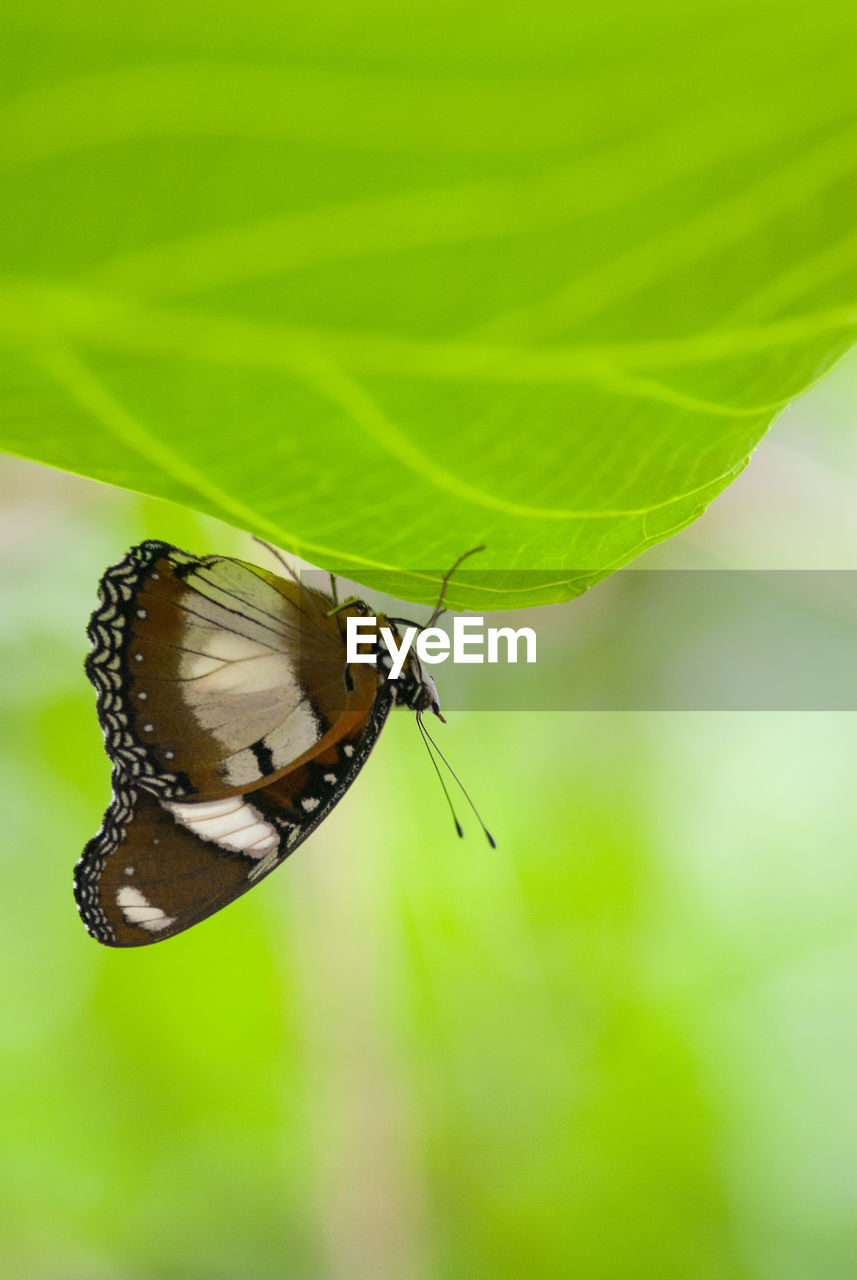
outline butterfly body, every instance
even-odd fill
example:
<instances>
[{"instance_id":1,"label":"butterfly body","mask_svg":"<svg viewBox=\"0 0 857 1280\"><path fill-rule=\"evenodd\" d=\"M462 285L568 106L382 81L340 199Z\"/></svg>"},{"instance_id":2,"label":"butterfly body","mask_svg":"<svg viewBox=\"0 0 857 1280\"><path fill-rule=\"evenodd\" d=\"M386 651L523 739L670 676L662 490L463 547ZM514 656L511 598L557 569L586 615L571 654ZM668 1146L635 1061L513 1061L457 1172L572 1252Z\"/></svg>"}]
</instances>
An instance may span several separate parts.
<instances>
[{"instance_id":1,"label":"butterfly body","mask_svg":"<svg viewBox=\"0 0 857 1280\"><path fill-rule=\"evenodd\" d=\"M308 837L346 792L369 755L393 704L438 711L434 686L411 654L397 682L386 679L390 661L378 642L369 640L377 664L346 662L345 630L349 614L371 614L361 600L336 608L329 597L246 562L224 557L196 557L161 542L147 541L134 548L101 578L99 604L87 629L92 645L85 667L97 693L98 715L113 768L113 796L99 833L89 841L75 870L75 895L85 926L98 941L115 946L143 945L174 935L217 911L267 875ZM376 628L389 625L398 636L394 623L379 615Z\"/></svg>"}]
</instances>

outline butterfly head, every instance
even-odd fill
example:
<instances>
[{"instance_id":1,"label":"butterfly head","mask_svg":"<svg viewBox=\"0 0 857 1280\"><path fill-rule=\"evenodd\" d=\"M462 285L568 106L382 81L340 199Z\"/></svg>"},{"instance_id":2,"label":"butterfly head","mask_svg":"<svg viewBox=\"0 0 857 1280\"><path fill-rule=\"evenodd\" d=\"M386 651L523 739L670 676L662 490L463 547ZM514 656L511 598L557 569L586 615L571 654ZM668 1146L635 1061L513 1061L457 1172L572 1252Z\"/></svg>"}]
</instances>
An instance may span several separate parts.
<instances>
[{"instance_id":1,"label":"butterfly head","mask_svg":"<svg viewBox=\"0 0 857 1280\"><path fill-rule=\"evenodd\" d=\"M399 678L394 682L394 701L396 705L405 706L420 714L429 711L445 722L440 710L437 687L432 676L423 670L416 654L411 650L407 657Z\"/></svg>"},{"instance_id":2,"label":"butterfly head","mask_svg":"<svg viewBox=\"0 0 857 1280\"><path fill-rule=\"evenodd\" d=\"M416 671L410 678L406 688L401 687L401 677L396 696L396 703L405 705L419 713L430 711L442 721L445 722L440 710L437 688L432 676L419 670L419 662L415 660Z\"/></svg>"}]
</instances>

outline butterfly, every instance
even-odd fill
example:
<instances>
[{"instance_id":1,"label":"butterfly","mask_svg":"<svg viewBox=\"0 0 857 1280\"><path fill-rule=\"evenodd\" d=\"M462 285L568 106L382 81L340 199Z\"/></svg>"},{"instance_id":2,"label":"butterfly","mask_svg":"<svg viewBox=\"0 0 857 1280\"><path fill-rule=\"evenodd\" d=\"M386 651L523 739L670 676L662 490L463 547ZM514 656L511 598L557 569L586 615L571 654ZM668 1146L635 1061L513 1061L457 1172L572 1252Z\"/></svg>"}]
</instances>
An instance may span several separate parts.
<instances>
[{"instance_id":1,"label":"butterfly","mask_svg":"<svg viewBox=\"0 0 857 1280\"><path fill-rule=\"evenodd\" d=\"M367 603L354 599L343 602L243 560L213 555L197 557L162 541L148 540L134 547L101 577L98 606L87 627L91 648L84 666L97 695L97 712L112 770L112 797L98 834L88 842L75 868L74 894L85 927L97 941L117 948L150 944L173 936L221 910L275 869L315 830L351 786L370 753L393 705L406 705L420 716L428 710L441 717L435 685L411 649L397 680L388 679L390 657L379 630L387 625L399 642L396 620L377 615L375 632L363 624L376 665L346 661L347 617L374 616ZM447 581L463 556L446 576L431 624L438 618Z\"/></svg>"}]
</instances>

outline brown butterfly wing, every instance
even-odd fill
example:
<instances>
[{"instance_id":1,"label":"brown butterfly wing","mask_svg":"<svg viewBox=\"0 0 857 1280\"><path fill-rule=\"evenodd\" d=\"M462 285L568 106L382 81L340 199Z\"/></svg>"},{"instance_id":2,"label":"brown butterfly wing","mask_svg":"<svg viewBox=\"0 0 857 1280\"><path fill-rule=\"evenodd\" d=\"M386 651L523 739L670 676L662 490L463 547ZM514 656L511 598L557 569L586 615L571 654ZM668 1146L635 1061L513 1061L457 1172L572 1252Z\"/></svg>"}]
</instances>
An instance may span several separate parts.
<instances>
[{"instance_id":1,"label":"brown butterfly wing","mask_svg":"<svg viewBox=\"0 0 857 1280\"><path fill-rule=\"evenodd\" d=\"M75 869L74 891L80 914L89 932L103 944L120 947L146 945L171 937L208 917L240 896L284 861L324 819L352 783L372 749L391 706L392 696L387 685L381 687L366 719L312 759L245 795L230 796L213 802L167 801L138 785L119 769L114 769L114 795L99 833L88 843Z\"/></svg>"},{"instance_id":2,"label":"brown butterfly wing","mask_svg":"<svg viewBox=\"0 0 857 1280\"><path fill-rule=\"evenodd\" d=\"M85 665L98 694L98 712L108 754L128 781L167 800L212 799L249 792L316 754L368 720L378 689L377 672L367 665L346 665L343 635L348 612L360 612L360 605L329 617L330 600L251 564L225 557L195 557L162 542L148 541L138 546L104 574L100 586L101 603L89 625L92 648Z\"/></svg>"}]
</instances>

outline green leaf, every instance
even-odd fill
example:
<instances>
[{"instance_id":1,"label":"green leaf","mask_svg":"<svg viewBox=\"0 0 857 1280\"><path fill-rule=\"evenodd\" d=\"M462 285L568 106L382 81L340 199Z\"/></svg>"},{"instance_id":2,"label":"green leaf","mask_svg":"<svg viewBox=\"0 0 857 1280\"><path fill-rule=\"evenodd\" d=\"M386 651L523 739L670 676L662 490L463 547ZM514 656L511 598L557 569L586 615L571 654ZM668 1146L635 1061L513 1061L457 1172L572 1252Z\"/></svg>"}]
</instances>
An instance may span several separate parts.
<instances>
[{"instance_id":1,"label":"green leaf","mask_svg":"<svg viewBox=\"0 0 857 1280\"><path fill-rule=\"evenodd\" d=\"M773 418L847 349L855 334L857 114L853 98L852 3L683 3L496 6L469 0L411 9L397 4L282 6L251 0L190 0L171 6L7 2L3 9L0 121L0 443L6 450L211 513L368 584L432 601L438 576L465 549L484 541L483 568L502 572L456 585L455 605L496 608L566 599L691 521L736 476ZM392 570L420 570L404 583Z\"/></svg>"}]
</instances>

